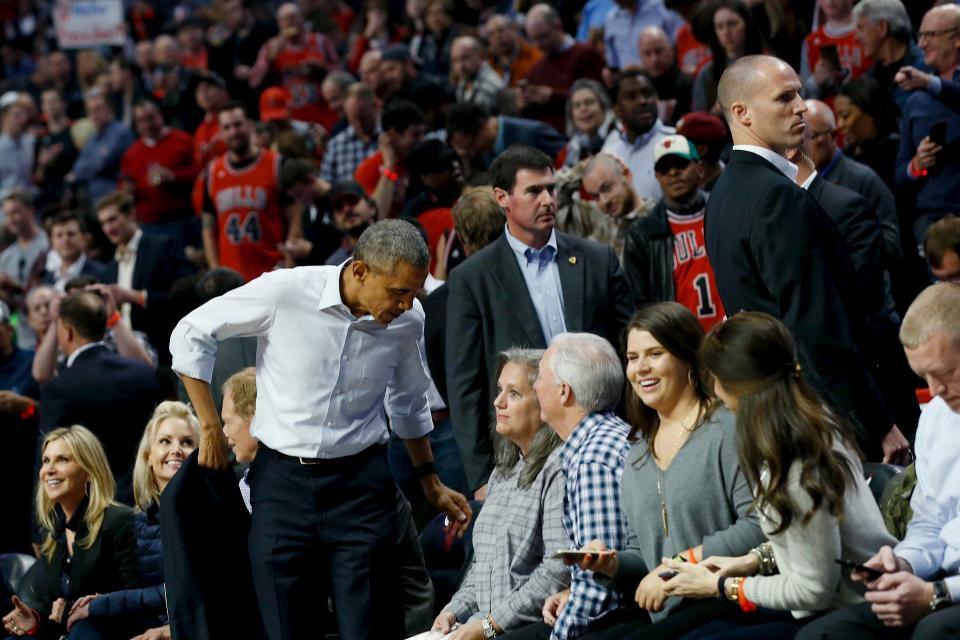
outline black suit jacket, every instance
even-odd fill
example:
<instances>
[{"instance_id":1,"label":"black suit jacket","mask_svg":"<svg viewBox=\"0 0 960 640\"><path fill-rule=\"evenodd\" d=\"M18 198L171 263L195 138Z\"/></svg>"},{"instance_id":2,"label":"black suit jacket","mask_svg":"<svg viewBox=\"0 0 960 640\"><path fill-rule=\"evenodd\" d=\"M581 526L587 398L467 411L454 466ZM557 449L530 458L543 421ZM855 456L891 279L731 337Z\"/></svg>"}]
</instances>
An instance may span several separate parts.
<instances>
[{"instance_id":1,"label":"black suit jacket","mask_svg":"<svg viewBox=\"0 0 960 640\"><path fill-rule=\"evenodd\" d=\"M834 224L812 197L759 155L738 150L731 153L730 161L708 199L705 226L707 251L717 279L718 288L728 315L741 310L762 311L780 319L792 331L808 380L845 415L855 419L862 428L861 441L871 454L877 453L881 439L895 422L865 365L854 337L864 337L866 323L852 264Z\"/></svg>"},{"instance_id":2,"label":"black suit jacket","mask_svg":"<svg viewBox=\"0 0 960 640\"><path fill-rule=\"evenodd\" d=\"M492 402L499 353L511 347L543 348L547 346L533 303L515 255L504 235L450 272L446 346L447 390L454 428L468 483L474 490L485 483L493 467L490 434ZM594 333L607 339L619 350L621 333L634 309L633 299L616 256L609 246L557 232L557 260L564 304L565 327L568 331Z\"/></svg>"},{"instance_id":3,"label":"black suit jacket","mask_svg":"<svg viewBox=\"0 0 960 640\"><path fill-rule=\"evenodd\" d=\"M133 290L147 290L147 307L132 305L131 314L132 327L145 333L156 350L161 362L169 364L170 358L168 344L171 330L179 318L172 317L168 303L169 293L174 283L181 278L190 274L193 270L175 241L170 237L144 233L139 242L135 256L132 284ZM104 281L112 284L118 282L118 262L114 259L106 265Z\"/></svg>"},{"instance_id":4,"label":"black suit jacket","mask_svg":"<svg viewBox=\"0 0 960 640\"><path fill-rule=\"evenodd\" d=\"M449 288L448 284L443 284L431 293L422 303L425 317L424 336L427 358L427 362L431 376L437 389L445 403L449 406L447 390L445 355L446 354L445 339L447 320L447 305L449 297Z\"/></svg>"},{"instance_id":5,"label":"black suit jacket","mask_svg":"<svg viewBox=\"0 0 960 640\"><path fill-rule=\"evenodd\" d=\"M201 467L198 463L198 450L192 453L161 495L161 531L167 607L174 640L214 640L222 638L262 638L263 634L250 569L247 545L250 518L240 494L236 477L231 469L217 470ZM317 575L318 583L325 578Z\"/></svg>"},{"instance_id":6,"label":"black suit jacket","mask_svg":"<svg viewBox=\"0 0 960 640\"><path fill-rule=\"evenodd\" d=\"M79 354L73 364L48 383L41 387L40 402L40 437L57 427L79 424L89 428L100 440L117 481L117 498L132 505L132 469L141 435L155 408L162 398L154 371L144 363L118 355L99 344Z\"/></svg>"},{"instance_id":7,"label":"black suit jacket","mask_svg":"<svg viewBox=\"0 0 960 640\"><path fill-rule=\"evenodd\" d=\"M86 258L79 274L81 276L89 276L94 278L99 282L105 282L107 267L103 264L90 258ZM57 279L57 275L49 271L44 271L41 277L42 284L53 286Z\"/></svg>"}]
</instances>

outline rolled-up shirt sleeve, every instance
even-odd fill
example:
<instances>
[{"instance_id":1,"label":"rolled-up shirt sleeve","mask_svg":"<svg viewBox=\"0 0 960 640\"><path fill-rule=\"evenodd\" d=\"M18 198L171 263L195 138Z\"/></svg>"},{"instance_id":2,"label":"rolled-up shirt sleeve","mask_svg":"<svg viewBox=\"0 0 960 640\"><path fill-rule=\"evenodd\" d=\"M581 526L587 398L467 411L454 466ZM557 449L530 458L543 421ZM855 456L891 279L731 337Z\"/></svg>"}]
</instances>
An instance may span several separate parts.
<instances>
[{"instance_id":1,"label":"rolled-up shirt sleeve","mask_svg":"<svg viewBox=\"0 0 960 640\"><path fill-rule=\"evenodd\" d=\"M428 434L433 427L432 417L427 394L430 382L425 360L417 342L423 340L423 321L418 324L418 334L415 340L403 341L401 348L400 359L386 393L386 408L392 430L402 439L415 439Z\"/></svg>"},{"instance_id":2,"label":"rolled-up shirt sleeve","mask_svg":"<svg viewBox=\"0 0 960 640\"><path fill-rule=\"evenodd\" d=\"M169 346L172 359L172 369L180 374L208 382L212 377L218 341L233 337L248 337L262 335L268 330L273 321L284 278L283 272L278 271L263 275L247 284L209 301L180 320L171 334Z\"/></svg>"}]
</instances>

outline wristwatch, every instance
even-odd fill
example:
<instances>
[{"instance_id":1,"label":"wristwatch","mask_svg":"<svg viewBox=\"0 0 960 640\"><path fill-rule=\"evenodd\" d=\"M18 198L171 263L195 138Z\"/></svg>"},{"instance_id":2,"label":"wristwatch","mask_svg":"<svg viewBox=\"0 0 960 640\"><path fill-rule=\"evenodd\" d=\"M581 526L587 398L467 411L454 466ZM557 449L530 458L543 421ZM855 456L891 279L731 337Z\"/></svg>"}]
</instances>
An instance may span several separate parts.
<instances>
[{"instance_id":1,"label":"wristwatch","mask_svg":"<svg viewBox=\"0 0 960 640\"><path fill-rule=\"evenodd\" d=\"M483 630L484 638L489 639L495 638L497 634L493 626L490 621L489 617L481 618L481 622Z\"/></svg>"},{"instance_id":2,"label":"wristwatch","mask_svg":"<svg viewBox=\"0 0 960 640\"><path fill-rule=\"evenodd\" d=\"M948 605L952 602L950 593L949 592L944 581L942 580L933 582L933 597L930 602L930 610L935 611Z\"/></svg>"}]
</instances>

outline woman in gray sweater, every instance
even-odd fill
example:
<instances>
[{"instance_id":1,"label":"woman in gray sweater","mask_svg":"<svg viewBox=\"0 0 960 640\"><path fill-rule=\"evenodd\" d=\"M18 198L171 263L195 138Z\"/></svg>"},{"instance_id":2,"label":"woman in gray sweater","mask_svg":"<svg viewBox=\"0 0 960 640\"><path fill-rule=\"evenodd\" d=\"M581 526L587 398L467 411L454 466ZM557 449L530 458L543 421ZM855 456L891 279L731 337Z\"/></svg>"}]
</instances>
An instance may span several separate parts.
<instances>
[{"instance_id":1,"label":"woman in gray sweater","mask_svg":"<svg viewBox=\"0 0 960 640\"><path fill-rule=\"evenodd\" d=\"M773 317L758 312L741 312L710 331L701 349L702 360L714 376L716 393L736 415L740 464L750 484L762 527L769 539L769 549L736 557L709 557L695 567L667 560L667 565L680 573L665 584L668 593L693 597L722 597L749 613L758 607L783 613L765 615L760 611L734 621L713 621L686 638L791 638L813 614L862 601L862 591L834 560L844 558L862 564L883 545L896 543L886 530L878 508L867 486L854 442L843 425L802 378L793 340L785 326Z\"/></svg>"},{"instance_id":2,"label":"woman in gray sweater","mask_svg":"<svg viewBox=\"0 0 960 640\"><path fill-rule=\"evenodd\" d=\"M591 555L580 565L605 577L609 588L627 592L648 615L641 611L638 620L584 638L667 637L698 626L710 615L700 605L696 613L679 597L668 597L661 574L669 569L660 562L663 557L677 557L693 563L709 555L741 555L765 540L755 513L751 513L752 495L738 460L734 417L712 397L698 363L697 352L705 333L688 308L671 301L645 306L638 311L627 327L627 378L634 393L628 393L627 406L634 444L628 455L621 484L621 504L631 529L627 549ZM596 540L583 550L603 551L604 545Z\"/></svg>"},{"instance_id":3,"label":"woman in gray sweater","mask_svg":"<svg viewBox=\"0 0 960 640\"><path fill-rule=\"evenodd\" d=\"M495 401L496 427L493 435L496 467L490 477L487 498L474 526L473 535L474 558L463 583L435 620L433 628L451 636L451 640L479 640L491 628L497 635L542 619L541 612L545 599L569 586L570 572L553 554L567 545L562 523L562 511L565 483L559 461L560 439L552 429L540 420L540 406L532 386L537 374L542 350L512 349L502 354ZM456 623L463 625L453 630Z\"/></svg>"}]
</instances>

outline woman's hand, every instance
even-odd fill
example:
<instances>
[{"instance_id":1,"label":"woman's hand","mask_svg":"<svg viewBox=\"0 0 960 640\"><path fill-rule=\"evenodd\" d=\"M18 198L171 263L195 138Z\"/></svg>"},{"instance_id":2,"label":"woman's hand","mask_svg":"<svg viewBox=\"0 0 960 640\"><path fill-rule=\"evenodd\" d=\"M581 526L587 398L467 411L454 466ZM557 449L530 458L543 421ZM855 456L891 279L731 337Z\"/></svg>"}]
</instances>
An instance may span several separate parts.
<instances>
[{"instance_id":1,"label":"woman's hand","mask_svg":"<svg viewBox=\"0 0 960 640\"><path fill-rule=\"evenodd\" d=\"M27 634L35 628L39 623L39 619L36 613L30 608L25 605L17 596L12 596L12 602L15 608L2 619L4 628L7 632L17 636L22 636Z\"/></svg>"},{"instance_id":2,"label":"woman's hand","mask_svg":"<svg viewBox=\"0 0 960 640\"><path fill-rule=\"evenodd\" d=\"M555 624L570 596L570 589L568 588L551 596L546 600L542 610L543 618L545 623L551 626Z\"/></svg>"},{"instance_id":3,"label":"woman's hand","mask_svg":"<svg viewBox=\"0 0 960 640\"><path fill-rule=\"evenodd\" d=\"M433 630L438 630L445 634L449 633L454 624L457 622L457 618L452 612L444 611L439 614L435 620L431 628Z\"/></svg>"},{"instance_id":4,"label":"woman's hand","mask_svg":"<svg viewBox=\"0 0 960 640\"><path fill-rule=\"evenodd\" d=\"M659 574L669 569L663 565L660 565L654 570L650 572L642 579L637 588L635 594L635 600L640 608L652 612L657 612L662 611L665 602L668 596L664 589L665 581Z\"/></svg>"},{"instance_id":5,"label":"woman's hand","mask_svg":"<svg viewBox=\"0 0 960 640\"><path fill-rule=\"evenodd\" d=\"M608 549L604 542L598 540L593 540L582 547L580 550L589 553L576 563L581 569L595 572L609 577L615 575L619 567L619 560L616 551ZM576 562L565 558L563 562L569 566Z\"/></svg>"},{"instance_id":6,"label":"woman's hand","mask_svg":"<svg viewBox=\"0 0 960 640\"><path fill-rule=\"evenodd\" d=\"M759 562L754 554L749 553L745 555L736 557L713 556L703 559L700 564L712 571L718 576L743 577L752 576L757 574L759 570Z\"/></svg>"},{"instance_id":7,"label":"woman's hand","mask_svg":"<svg viewBox=\"0 0 960 640\"><path fill-rule=\"evenodd\" d=\"M698 599L717 596L717 575L701 563L697 564L686 562L680 562L667 558L662 558L663 565L669 570L676 571L677 575L665 581L664 590L670 597L674 595Z\"/></svg>"},{"instance_id":8,"label":"woman's hand","mask_svg":"<svg viewBox=\"0 0 960 640\"><path fill-rule=\"evenodd\" d=\"M66 607L67 603L65 599L61 597L55 600L52 605L49 619L54 622L59 624L63 620L66 613Z\"/></svg>"},{"instance_id":9,"label":"woman's hand","mask_svg":"<svg viewBox=\"0 0 960 640\"><path fill-rule=\"evenodd\" d=\"M66 621L68 632L76 622L89 617L89 606L92 601L98 597L98 593L93 595L83 596L74 603L69 612L68 620Z\"/></svg>"}]
</instances>

